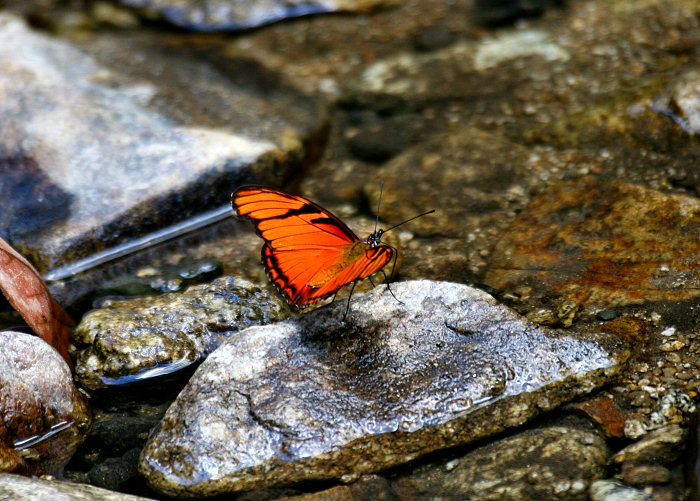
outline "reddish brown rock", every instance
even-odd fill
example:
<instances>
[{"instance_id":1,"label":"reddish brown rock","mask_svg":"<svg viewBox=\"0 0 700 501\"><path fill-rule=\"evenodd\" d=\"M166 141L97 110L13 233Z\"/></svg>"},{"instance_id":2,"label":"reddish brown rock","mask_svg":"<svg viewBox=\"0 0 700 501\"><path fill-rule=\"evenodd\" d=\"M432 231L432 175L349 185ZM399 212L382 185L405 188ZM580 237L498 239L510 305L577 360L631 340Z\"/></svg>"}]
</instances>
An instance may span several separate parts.
<instances>
[{"instance_id":1,"label":"reddish brown rock","mask_svg":"<svg viewBox=\"0 0 700 501\"><path fill-rule=\"evenodd\" d=\"M700 240L696 237L700 226L700 202L694 198L663 193L644 187L617 181L608 182L590 178L581 178L561 185L536 197L502 237L496 247L485 280L492 287L509 290L528 285L544 296L554 296L570 299L582 305L582 310L662 300L686 300L700 295L700 264L695 257L700 251Z\"/></svg>"},{"instance_id":2,"label":"reddish brown rock","mask_svg":"<svg viewBox=\"0 0 700 501\"><path fill-rule=\"evenodd\" d=\"M602 429L607 437L622 438L624 435L624 426L625 418L612 399L601 397L584 402L575 404L574 408L585 415Z\"/></svg>"}]
</instances>

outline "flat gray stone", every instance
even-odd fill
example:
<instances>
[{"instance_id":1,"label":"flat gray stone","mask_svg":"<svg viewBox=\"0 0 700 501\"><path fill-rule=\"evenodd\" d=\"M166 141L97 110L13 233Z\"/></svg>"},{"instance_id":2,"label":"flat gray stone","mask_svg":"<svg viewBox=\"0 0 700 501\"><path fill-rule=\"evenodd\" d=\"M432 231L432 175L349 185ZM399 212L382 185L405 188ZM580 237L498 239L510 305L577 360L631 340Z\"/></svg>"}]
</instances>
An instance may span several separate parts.
<instances>
[{"instance_id":1,"label":"flat gray stone","mask_svg":"<svg viewBox=\"0 0 700 501\"><path fill-rule=\"evenodd\" d=\"M182 292L114 301L85 315L73 333L78 349L76 355L76 378L82 386L92 389L135 382L176 371L202 360L225 340L252 325L261 325L284 319L290 313L283 300L271 289L258 287L245 280L225 277L203 285L195 285Z\"/></svg>"},{"instance_id":2,"label":"flat gray stone","mask_svg":"<svg viewBox=\"0 0 700 501\"><path fill-rule=\"evenodd\" d=\"M325 117L309 100L296 95L297 106L289 104L272 83L282 80L268 75L267 97L261 97L254 82L234 82L201 60L183 57L177 64L157 51L124 39L92 41L81 50L73 44L32 31L19 18L0 13L0 123L0 194L9 206L0 215L0 234L43 272L204 211L227 205L230 191L245 179L272 180L297 164L304 154L304 141L319 128ZM230 107L247 111L234 114L240 121L197 120L199 114L209 119L208 108L223 109ZM100 49L108 61L109 51L121 53L122 60L114 56L111 68L87 52ZM287 113L282 118L272 106L262 106L265 99L284 102Z\"/></svg>"},{"instance_id":3,"label":"flat gray stone","mask_svg":"<svg viewBox=\"0 0 700 501\"><path fill-rule=\"evenodd\" d=\"M348 480L406 462L431 451L477 440L522 423L536 415L598 387L619 371L628 354L611 336L575 335L541 328L496 302L491 296L462 284L413 280L392 285L399 302L382 287L352 298L350 313L344 322L345 301L273 325L246 329L223 344L207 358L167 412L144 449L139 469L155 489L170 496L203 496L331 478Z\"/></svg>"}]
</instances>

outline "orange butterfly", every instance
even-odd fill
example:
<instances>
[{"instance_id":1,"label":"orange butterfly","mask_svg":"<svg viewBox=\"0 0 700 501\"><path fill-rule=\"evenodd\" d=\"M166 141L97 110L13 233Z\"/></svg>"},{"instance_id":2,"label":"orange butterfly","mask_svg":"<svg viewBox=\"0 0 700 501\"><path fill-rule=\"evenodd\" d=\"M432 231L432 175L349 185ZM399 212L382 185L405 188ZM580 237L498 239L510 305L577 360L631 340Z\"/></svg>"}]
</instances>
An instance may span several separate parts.
<instances>
[{"instance_id":1,"label":"orange butterfly","mask_svg":"<svg viewBox=\"0 0 700 501\"><path fill-rule=\"evenodd\" d=\"M255 185L246 185L238 188L232 195L232 205L238 217L247 217L253 221L257 234L266 241L262 248L262 262L270 279L279 289L290 304L303 307L337 293L340 288L352 282L351 296L356 282L379 271L393 259L395 265L396 249L380 242L385 230L377 229L364 240L359 239L338 217L307 199L273 188Z\"/></svg>"}]
</instances>

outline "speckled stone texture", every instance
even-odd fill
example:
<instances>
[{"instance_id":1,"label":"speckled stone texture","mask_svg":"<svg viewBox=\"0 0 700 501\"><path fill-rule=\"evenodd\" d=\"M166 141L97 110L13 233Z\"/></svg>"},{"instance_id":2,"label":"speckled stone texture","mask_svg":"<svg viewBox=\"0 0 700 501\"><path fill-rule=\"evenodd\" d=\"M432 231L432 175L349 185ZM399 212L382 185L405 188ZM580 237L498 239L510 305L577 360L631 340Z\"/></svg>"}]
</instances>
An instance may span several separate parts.
<instances>
[{"instance_id":1,"label":"speckled stone texture","mask_svg":"<svg viewBox=\"0 0 700 501\"><path fill-rule=\"evenodd\" d=\"M528 430L478 448L461 457L420 466L410 473L399 477L391 484L401 499L424 500L430 499L496 501L507 500L566 499L572 501L588 501L588 486L592 480L605 476L609 450L600 433L570 425L559 425Z\"/></svg>"},{"instance_id":2,"label":"speckled stone texture","mask_svg":"<svg viewBox=\"0 0 700 501\"><path fill-rule=\"evenodd\" d=\"M382 287L354 298L347 320L343 322L344 302L270 326L249 328L222 345L204 362L166 414L143 451L139 468L154 488L172 496L206 496L315 479L342 478L346 480L408 461L434 450L476 440L521 423L540 413L597 387L618 372L627 355L621 345L610 337L570 335L536 326L495 301L492 297L468 286L444 282L416 281L394 284L393 289L401 304Z\"/></svg>"},{"instance_id":3,"label":"speckled stone texture","mask_svg":"<svg viewBox=\"0 0 700 501\"><path fill-rule=\"evenodd\" d=\"M86 400L73 384L71 372L62 357L50 346L38 337L21 332L5 331L0 334L0 471L37 475L55 472L66 464L85 437L91 425L92 417Z\"/></svg>"},{"instance_id":4,"label":"speckled stone texture","mask_svg":"<svg viewBox=\"0 0 700 501\"><path fill-rule=\"evenodd\" d=\"M281 320L290 313L282 299L270 289L257 286L245 280L227 277L216 280L209 284L192 286L183 292L115 301L87 314L75 329L73 337L79 346L76 358L76 379L85 387L94 389L146 379L178 370L203 359L226 339L252 325L261 325Z\"/></svg>"},{"instance_id":5,"label":"speckled stone texture","mask_svg":"<svg viewBox=\"0 0 700 501\"><path fill-rule=\"evenodd\" d=\"M0 473L0 499L32 501L43 501L47 500L58 501L74 501L78 500L93 501L146 501L146 498L119 493L83 484L25 477L17 475Z\"/></svg>"}]
</instances>

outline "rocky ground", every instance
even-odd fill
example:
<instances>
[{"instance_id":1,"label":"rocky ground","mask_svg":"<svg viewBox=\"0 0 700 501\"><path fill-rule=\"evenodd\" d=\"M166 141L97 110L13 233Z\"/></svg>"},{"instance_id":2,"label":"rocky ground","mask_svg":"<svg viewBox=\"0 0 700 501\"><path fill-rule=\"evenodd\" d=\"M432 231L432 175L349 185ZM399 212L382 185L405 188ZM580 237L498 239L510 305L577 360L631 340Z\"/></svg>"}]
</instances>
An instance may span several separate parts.
<instances>
[{"instance_id":1,"label":"rocky ground","mask_svg":"<svg viewBox=\"0 0 700 501\"><path fill-rule=\"evenodd\" d=\"M234 496L240 500L499 499L685 500L698 498L698 400L700 365L700 8L695 1L450 2L418 1L257 4L222 0L0 1L0 234L50 278L51 291L79 323L74 333L77 392L48 351L27 348L34 339L21 332L6 336L2 352L0 471L47 476L40 480L0 473L0 494L81 496L103 499ZM345 299L303 313L289 309L269 285L259 262L261 242L248 223L230 218L229 192L252 180L306 195L343 218L361 237L372 231L381 180L384 184L381 218L384 228L432 208L437 211L387 234L386 241L402 249L395 300L385 287L358 286L345 320ZM165 228L180 236L163 244L153 237L115 261L75 264ZM197 216L208 224L195 232L182 228ZM15 326L18 318L5 306L1 324Z\"/></svg>"}]
</instances>

